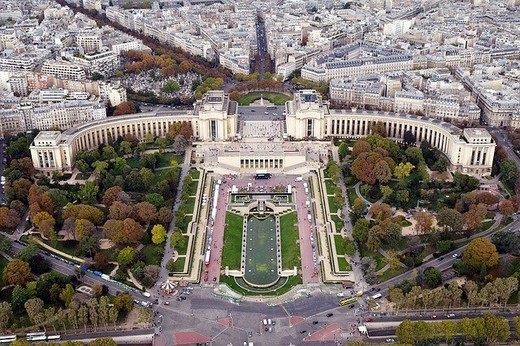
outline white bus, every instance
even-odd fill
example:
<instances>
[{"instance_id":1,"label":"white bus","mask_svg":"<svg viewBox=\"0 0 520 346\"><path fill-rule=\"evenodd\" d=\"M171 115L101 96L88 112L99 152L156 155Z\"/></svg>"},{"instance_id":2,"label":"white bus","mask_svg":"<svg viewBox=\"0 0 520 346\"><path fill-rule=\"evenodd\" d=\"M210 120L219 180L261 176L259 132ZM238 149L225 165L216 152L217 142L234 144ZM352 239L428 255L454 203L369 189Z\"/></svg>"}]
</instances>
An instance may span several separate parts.
<instances>
[{"instance_id":1,"label":"white bus","mask_svg":"<svg viewBox=\"0 0 520 346\"><path fill-rule=\"evenodd\" d=\"M36 332L34 333L27 333L26 336L26 340L31 341L45 341L46 339L46 333L44 332ZM43 339L40 338L43 337Z\"/></svg>"},{"instance_id":2,"label":"white bus","mask_svg":"<svg viewBox=\"0 0 520 346\"><path fill-rule=\"evenodd\" d=\"M381 298L383 296L379 293L376 294L370 297L374 300L376 300Z\"/></svg>"},{"instance_id":3,"label":"white bus","mask_svg":"<svg viewBox=\"0 0 520 346\"><path fill-rule=\"evenodd\" d=\"M51 335L53 336L48 336L47 339L47 341L50 341L61 340L61 336L59 335Z\"/></svg>"},{"instance_id":4,"label":"white bus","mask_svg":"<svg viewBox=\"0 0 520 346\"><path fill-rule=\"evenodd\" d=\"M8 336L1 336L0 339L0 344L9 343L10 343L16 340L17 338L17 336L15 335L12 335Z\"/></svg>"}]
</instances>

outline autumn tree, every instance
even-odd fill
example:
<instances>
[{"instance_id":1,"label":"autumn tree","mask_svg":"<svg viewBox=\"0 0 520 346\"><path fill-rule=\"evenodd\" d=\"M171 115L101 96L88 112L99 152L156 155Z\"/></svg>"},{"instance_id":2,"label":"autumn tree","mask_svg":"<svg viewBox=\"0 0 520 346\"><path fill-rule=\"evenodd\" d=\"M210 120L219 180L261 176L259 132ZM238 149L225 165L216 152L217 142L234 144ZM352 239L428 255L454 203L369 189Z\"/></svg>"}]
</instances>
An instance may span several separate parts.
<instances>
[{"instance_id":1,"label":"autumn tree","mask_svg":"<svg viewBox=\"0 0 520 346\"><path fill-rule=\"evenodd\" d=\"M515 206L512 200L508 199L507 199L500 201L499 207L500 213L506 216L509 216L513 214L516 210Z\"/></svg>"},{"instance_id":2,"label":"autumn tree","mask_svg":"<svg viewBox=\"0 0 520 346\"><path fill-rule=\"evenodd\" d=\"M391 217L392 215L392 210L391 206L385 203L379 202L373 203L369 210L369 214L375 219L379 221L387 219Z\"/></svg>"},{"instance_id":3,"label":"autumn tree","mask_svg":"<svg viewBox=\"0 0 520 346\"><path fill-rule=\"evenodd\" d=\"M432 215L426 212L422 211L415 213L414 218L417 223L415 227L416 230L419 235L419 233L424 234L429 233L432 227L434 219Z\"/></svg>"},{"instance_id":4,"label":"autumn tree","mask_svg":"<svg viewBox=\"0 0 520 346\"><path fill-rule=\"evenodd\" d=\"M143 237L144 232L141 226L133 219L128 218L122 221L120 220L107 220L104 225L104 233L106 237L112 240L117 243L131 243L139 241Z\"/></svg>"},{"instance_id":5,"label":"autumn tree","mask_svg":"<svg viewBox=\"0 0 520 346\"><path fill-rule=\"evenodd\" d=\"M151 231L152 235L152 242L155 244L160 244L164 242L166 238L166 234L167 234L165 227L159 224L153 227Z\"/></svg>"},{"instance_id":6,"label":"autumn tree","mask_svg":"<svg viewBox=\"0 0 520 346\"><path fill-rule=\"evenodd\" d=\"M152 204L148 202L142 202L140 203L139 203L134 206L134 210L140 222L144 224L149 224L149 223L157 218L157 212L156 207Z\"/></svg>"},{"instance_id":7,"label":"autumn tree","mask_svg":"<svg viewBox=\"0 0 520 346\"><path fill-rule=\"evenodd\" d=\"M18 285L23 286L32 279L31 273L31 269L28 263L23 261L19 259L14 259L5 266L3 275L4 283L8 285Z\"/></svg>"},{"instance_id":8,"label":"autumn tree","mask_svg":"<svg viewBox=\"0 0 520 346\"><path fill-rule=\"evenodd\" d=\"M485 204L486 206L490 206L498 203L499 200L497 196L490 192L484 191L485 192L478 193L476 196L476 202Z\"/></svg>"},{"instance_id":9,"label":"autumn tree","mask_svg":"<svg viewBox=\"0 0 520 346\"><path fill-rule=\"evenodd\" d=\"M480 203L476 205L472 205L468 211L464 214L465 224L466 228L473 231L478 229L486 216L487 211L486 204Z\"/></svg>"},{"instance_id":10,"label":"autumn tree","mask_svg":"<svg viewBox=\"0 0 520 346\"><path fill-rule=\"evenodd\" d=\"M351 159L354 160L362 153L367 153L371 151L371 145L364 139L359 139L354 145L352 149L351 155Z\"/></svg>"},{"instance_id":11,"label":"autumn tree","mask_svg":"<svg viewBox=\"0 0 520 346\"><path fill-rule=\"evenodd\" d=\"M464 219L462 215L457 210L445 207L444 207L439 210L437 217L437 224L445 231L459 232L462 230L464 223Z\"/></svg>"},{"instance_id":12,"label":"autumn tree","mask_svg":"<svg viewBox=\"0 0 520 346\"><path fill-rule=\"evenodd\" d=\"M109 264L109 260L108 256L101 252L98 252L94 257L94 261L93 265L96 270L101 270L105 269L108 265Z\"/></svg>"},{"instance_id":13,"label":"autumn tree","mask_svg":"<svg viewBox=\"0 0 520 346\"><path fill-rule=\"evenodd\" d=\"M121 312L125 314L129 312L133 309L133 298L130 294L126 293L121 293L114 298L114 303L113 301L114 306L117 310L117 311Z\"/></svg>"},{"instance_id":14,"label":"autumn tree","mask_svg":"<svg viewBox=\"0 0 520 346\"><path fill-rule=\"evenodd\" d=\"M119 104L114 111L113 115L116 116L130 114L136 113L137 109L134 103L129 101L126 101Z\"/></svg>"},{"instance_id":15,"label":"autumn tree","mask_svg":"<svg viewBox=\"0 0 520 346\"><path fill-rule=\"evenodd\" d=\"M69 203L64 209L63 214L64 219L71 217L75 217L77 219L85 219L91 221L95 225L101 225L103 222L105 217L102 211L95 207L89 205L81 204L74 205Z\"/></svg>"},{"instance_id":16,"label":"autumn tree","mask_svg":"<svg viewBox=\"0 0 520 346\"><path fill-rule=\"evenodd\" d=\"M121 220L132 217L134 212L134 209L130 206L126 204L116 200L112 204L109 209L109 217L110 219Z\"/></svg>"},{"instance_id":17,"label":"autumn tree","mask_svg":"<svg viewBox=\"0 0 520 346\"><path fill-rule=\"evenodd\" d=\"M394 169L394 175L398 180L402 180L410 175L411 171L416 167L409 162L405 162L407 163L399 163Z\"/></svg>"},{"instance_id":18,"label":"autumn tree","mask_svg":"<svg viewBox=\"0 0 520 346\"><path fill-rule=\"evenodd\" d=\"M103 196L102 201L104 205L108 208L117 200L119 200L119 194L124 191L123 190L120 186L113 186L106 190Z\"/></svg>"},{"instance_id":19,"label":"autumn tree","mask_svg":"<svg viewBox=\"0 0 520 346\"><path fill-rule=\"evenodd\" d=\"M121 264L122 265L128 265L133 262L134 259L137 253L137 251L132 247L126 247L122 249L118 252L117 258L117 262Z\"/></svg>"},{"instance_id":20,"label":"autumn tree","mask_svg":"<svg viewBox=\"0 0 520 346\"><path fill-rule=\"evenodd\" d=\"M77 219L75 222L75 229L74 233L76 241L80 241L82 240L86 237L88 237L94 234L96 230L96 228L94 224L87 220L83 219Z\"/></svg>"},{"instance_id":21,"label":"autumn tree","mask_svg":"<svg viewBox=\"0 0 520 346\"><path fill-rule=\"evenodd\" d=\"M482 266L486 266L488 268L493 267L498 264L499 256L495 245L491 241L486 238L481 237L472 240L468 245L463 255L462 260L466 265L475 269L480 269Z\"/></svg>"},{"instance_id":22,"label":"autumn tree","mask_svg":"<svg viewBox=\"0 0 520 346\"><path fill-rule=\"evenodd\" d=\"M55 224L55 220L53 216L48 213L44 211L42 211L35 215L35 216L32 221L34 225L38 228L43 235L48 238L51 229L53 228Z\"/></svg>"}]
</instances>

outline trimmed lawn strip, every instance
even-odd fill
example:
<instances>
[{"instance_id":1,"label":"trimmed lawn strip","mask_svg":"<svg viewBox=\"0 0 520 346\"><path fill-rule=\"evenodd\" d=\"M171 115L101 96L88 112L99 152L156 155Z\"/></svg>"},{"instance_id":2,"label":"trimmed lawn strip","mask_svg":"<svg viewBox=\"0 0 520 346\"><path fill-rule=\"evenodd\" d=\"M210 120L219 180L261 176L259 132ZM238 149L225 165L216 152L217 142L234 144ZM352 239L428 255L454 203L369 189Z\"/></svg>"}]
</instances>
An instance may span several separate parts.
<instances>
[{"instance_id":1,"label":"trimmed lawn strip","mask_svg":"<svg viewBox=\"0 0 520 346\"><path fill-rule=\"evenodd\" d=\"M345 250L344 246L343 237L340 235L334 235L334 241L336 250L336 254L339 256L337 257L345 255Z\"/></svg>"},{"instance_id":2,"label":"trimmed lawn strip","mask_svg":"<svg viewBox=\"0 0 520 346\"><path fill-rule=\"evenodd\" d=\"M173 272L182 272L184 271L185 257L179 257L174 263Z\"/></svg>"},{"instance_id":3,"label":"trimmed lawn strip","mask_svg":"<svg viewBox=\"0 0 520 346\"><path fill-rule=\"evenodd\" d=\"M339 270L342 271L352 271L352 267L348 261L343 257L338 257L338 262Z\"/></svg>"},{"instance_id":4,"label":"trimmed lawn strip","mask_svg":"<svg viewBox=\"0 0 520 346\"><path fill-rule=\"evenodd\" d=\"M200 175L200 171L196 169L191 169L189 172L189 173L192 177L192 179L199 179Z\"/></svg>"},{"instance_id":5,"label":"trimmed lawn strip","mask_svg":"<svg viewBox=\"0 0 520 346\"><path fill-rule=\"evenodd\" d=\"M337 213L340 208L340 206L336 203L335 198L334 196L328 196L327 198L329 202L329 206L330 210L329 210L331 214Z\"/></svg>"},{"instance_id":6,"label":"trimmed lawn strip","mask_svg":"<svg viewBox=\"0 0 520 346\"><path fill-rule=\"evenodd\" d=\"M189 197L188 200L183 203L182 208L185 212L187 214L193 214L194 210L195 203L196 199L195 197Z\"/></svg>"},{"instance_id":7,"label":"trimmed lawn strip","mask_svg":"<svg viewBox=\"0 0 520 346\"><path fill-rule=\"evenodd\" d=\"M253 92L247 94L240 97L237 101L240 106L246 106L257 100L261 98L268 100L272 103L276 105L283 105L291 98L281 93L263 92Z\"/></svg>"},{"instance_id":8,"label":"trimmed lawn strip","mask_svg":"<svg viewBox=\"0 0 520 346\"><path fill-rule=\"evenodd\" d=\"M180 246L178 243L175 247L179 255L186 255L187 251L187 249L189 241L189 237L185 235L183 236L186 237L185 245L184 243L183 246Z\"/></svg>"},{"instance_id":9,"label":"trimmed lawn strip","mask_svg":"<svg viewBox=\"0 0 520 346\"><path fill-rule=\"evenodd\" d=\"M299 235L297 225L297 216L295 211L291 213L287 214L280 217L281 246L282 262L282 268L283 270L301 266L300 252L300 248L298 243Z\"/></svg>"},{"instance_id":10,"label":"trimmed lawn strip","mask_svg":"<svg viewBox=\"0 0 520 346\"><path fill-rule=\"evenodd\" d=\"M340 232L344 225L343 221L339 216L335 215L331 215L331 219L334 223L336 227L336 232Z\"/></svg>"},{"instance_id":11,"label":"trimmed lawn strip","mask_svg":"<svg viewBox=\"0 0 520 346\"><path fill-rule=\"evenodd\" d=\"M223 250L222 255L222 268L229 267L230 270L236 270L240 269L242 250L243 218L244 217L228 212L227 211L226 216L224 234Z\"/></svg>"},{"instance_id":12,"label":"trimmed lawn strip","mask_svg":"<svg viewBox=\"0 0 520 346\"><path fill-rule=\"evenodd\" d=\"M326 179L325 182L326 189L327 193L327 195L333 195L334 193L335 188L337 187L336 184L333 183L331 179Z\"/></svg>"}]
</instances>

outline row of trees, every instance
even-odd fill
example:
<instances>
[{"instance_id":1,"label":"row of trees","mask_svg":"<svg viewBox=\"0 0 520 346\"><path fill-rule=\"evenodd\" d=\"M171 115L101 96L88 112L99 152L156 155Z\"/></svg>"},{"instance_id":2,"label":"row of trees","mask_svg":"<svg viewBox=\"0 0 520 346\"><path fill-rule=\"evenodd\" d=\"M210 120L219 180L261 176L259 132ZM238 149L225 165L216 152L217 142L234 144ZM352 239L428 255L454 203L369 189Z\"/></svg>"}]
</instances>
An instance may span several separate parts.
<instances>
[{"instance_id":1,"label":"row of trees","mask_svg":"<svg viewBox=\"0 0 520 346\"><path fill-rule=\"evenodd\" d=\"M463 306L484 306L505 305L508 301L514 292L518 291L518 279L514 277L498 278L493 281L488 283L480 289L476 282L470 280L466 281L462 287L459 287L458 283L453 282L446 286L434 289L422 288L420 285L412 286L408 280L389 290L389 300L393 302L398 308L438 308L438 307L451 308ZM424 275L420 280L424 282L429 280L426 269Z\"/></svg>"},{"instance_id":2,"label":"row of trees","mask_svg":"<svg viewBox=\"0 0 520 346\"><path fill-rule=\"evenodd\" d=\"M465 318L459 321L444 321L431 323L424 321L415 321L405 320L397 327L396 334L400 342L405 344L422 345L428 340L449 343L456 337L461 337L476 344L487 344L507 341L511 335L508 321L506 318L492 315L486 315L483 317L478 317L473 319Z\"/></svg>"}]
</instances>

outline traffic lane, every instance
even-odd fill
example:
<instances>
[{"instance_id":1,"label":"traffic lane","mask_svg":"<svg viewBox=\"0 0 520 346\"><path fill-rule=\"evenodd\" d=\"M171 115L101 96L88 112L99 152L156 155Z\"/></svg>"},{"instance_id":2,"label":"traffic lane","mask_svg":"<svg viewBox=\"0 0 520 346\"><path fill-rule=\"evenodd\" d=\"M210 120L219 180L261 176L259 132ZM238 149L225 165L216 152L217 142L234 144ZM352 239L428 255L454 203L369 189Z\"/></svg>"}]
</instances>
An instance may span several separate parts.
<instances>
[{"instance_id":1,"label":"traffic lane","mask_svg":"<svg viewBox=\"0 0 520 346\"><path fill-rule=\"evenodd\" d=\"M129 293L131 295L136 299L147 301L149 301L139 292L128 291L116 284L112 282L104 280L90 273L86 272L83 276L80 281L90 285L96 284L107 285L110 294L114 295L118 293L125 292ZM52 268L57 271L63 274L68 275L76 275L76 270L78 268L63 261L50 257L40 250L40 254L44 256L49 262ZM24 246L17 243L12 243L12 249L18 253Z\"/></svg>"},{"instance_id":2,"label":"traffic lane","mask_svg":"<svg viewBox=\"0 0 520 346\"><path fill-rule=\"evenodd\" d=\"M75 340L90 339L107 337L130 336L149 335L153 335L155 331L154 327L147 329L141 329L118 331L104 331L84 333L68 335L66 334L61 334L61 340Z\"/></svg>"},{"instance_id":3,"label":"traffic lane","mask_svg":"<svg viewBox=\"0 0 520 346\"><path fill-rule=\"evenodd\" d=\"M454 258L453 255L456 254L461 255L464 251L467 245L465 245L444 255L444 260L433 259L425 263L418 267L424 269L430 267L434 267L442 271L451 268L453 264L458 258ZM372 286L375 288L380 288L381 293L385 292L391 287L405 279L411 278L412 270L407 272L386 281L378 285ZM509 228L517 228L520 224L520 220L517 220L507 226ZM484 236L484 237L489 238L494 232L494 231Z\"/></svg>"}]
</instances>

